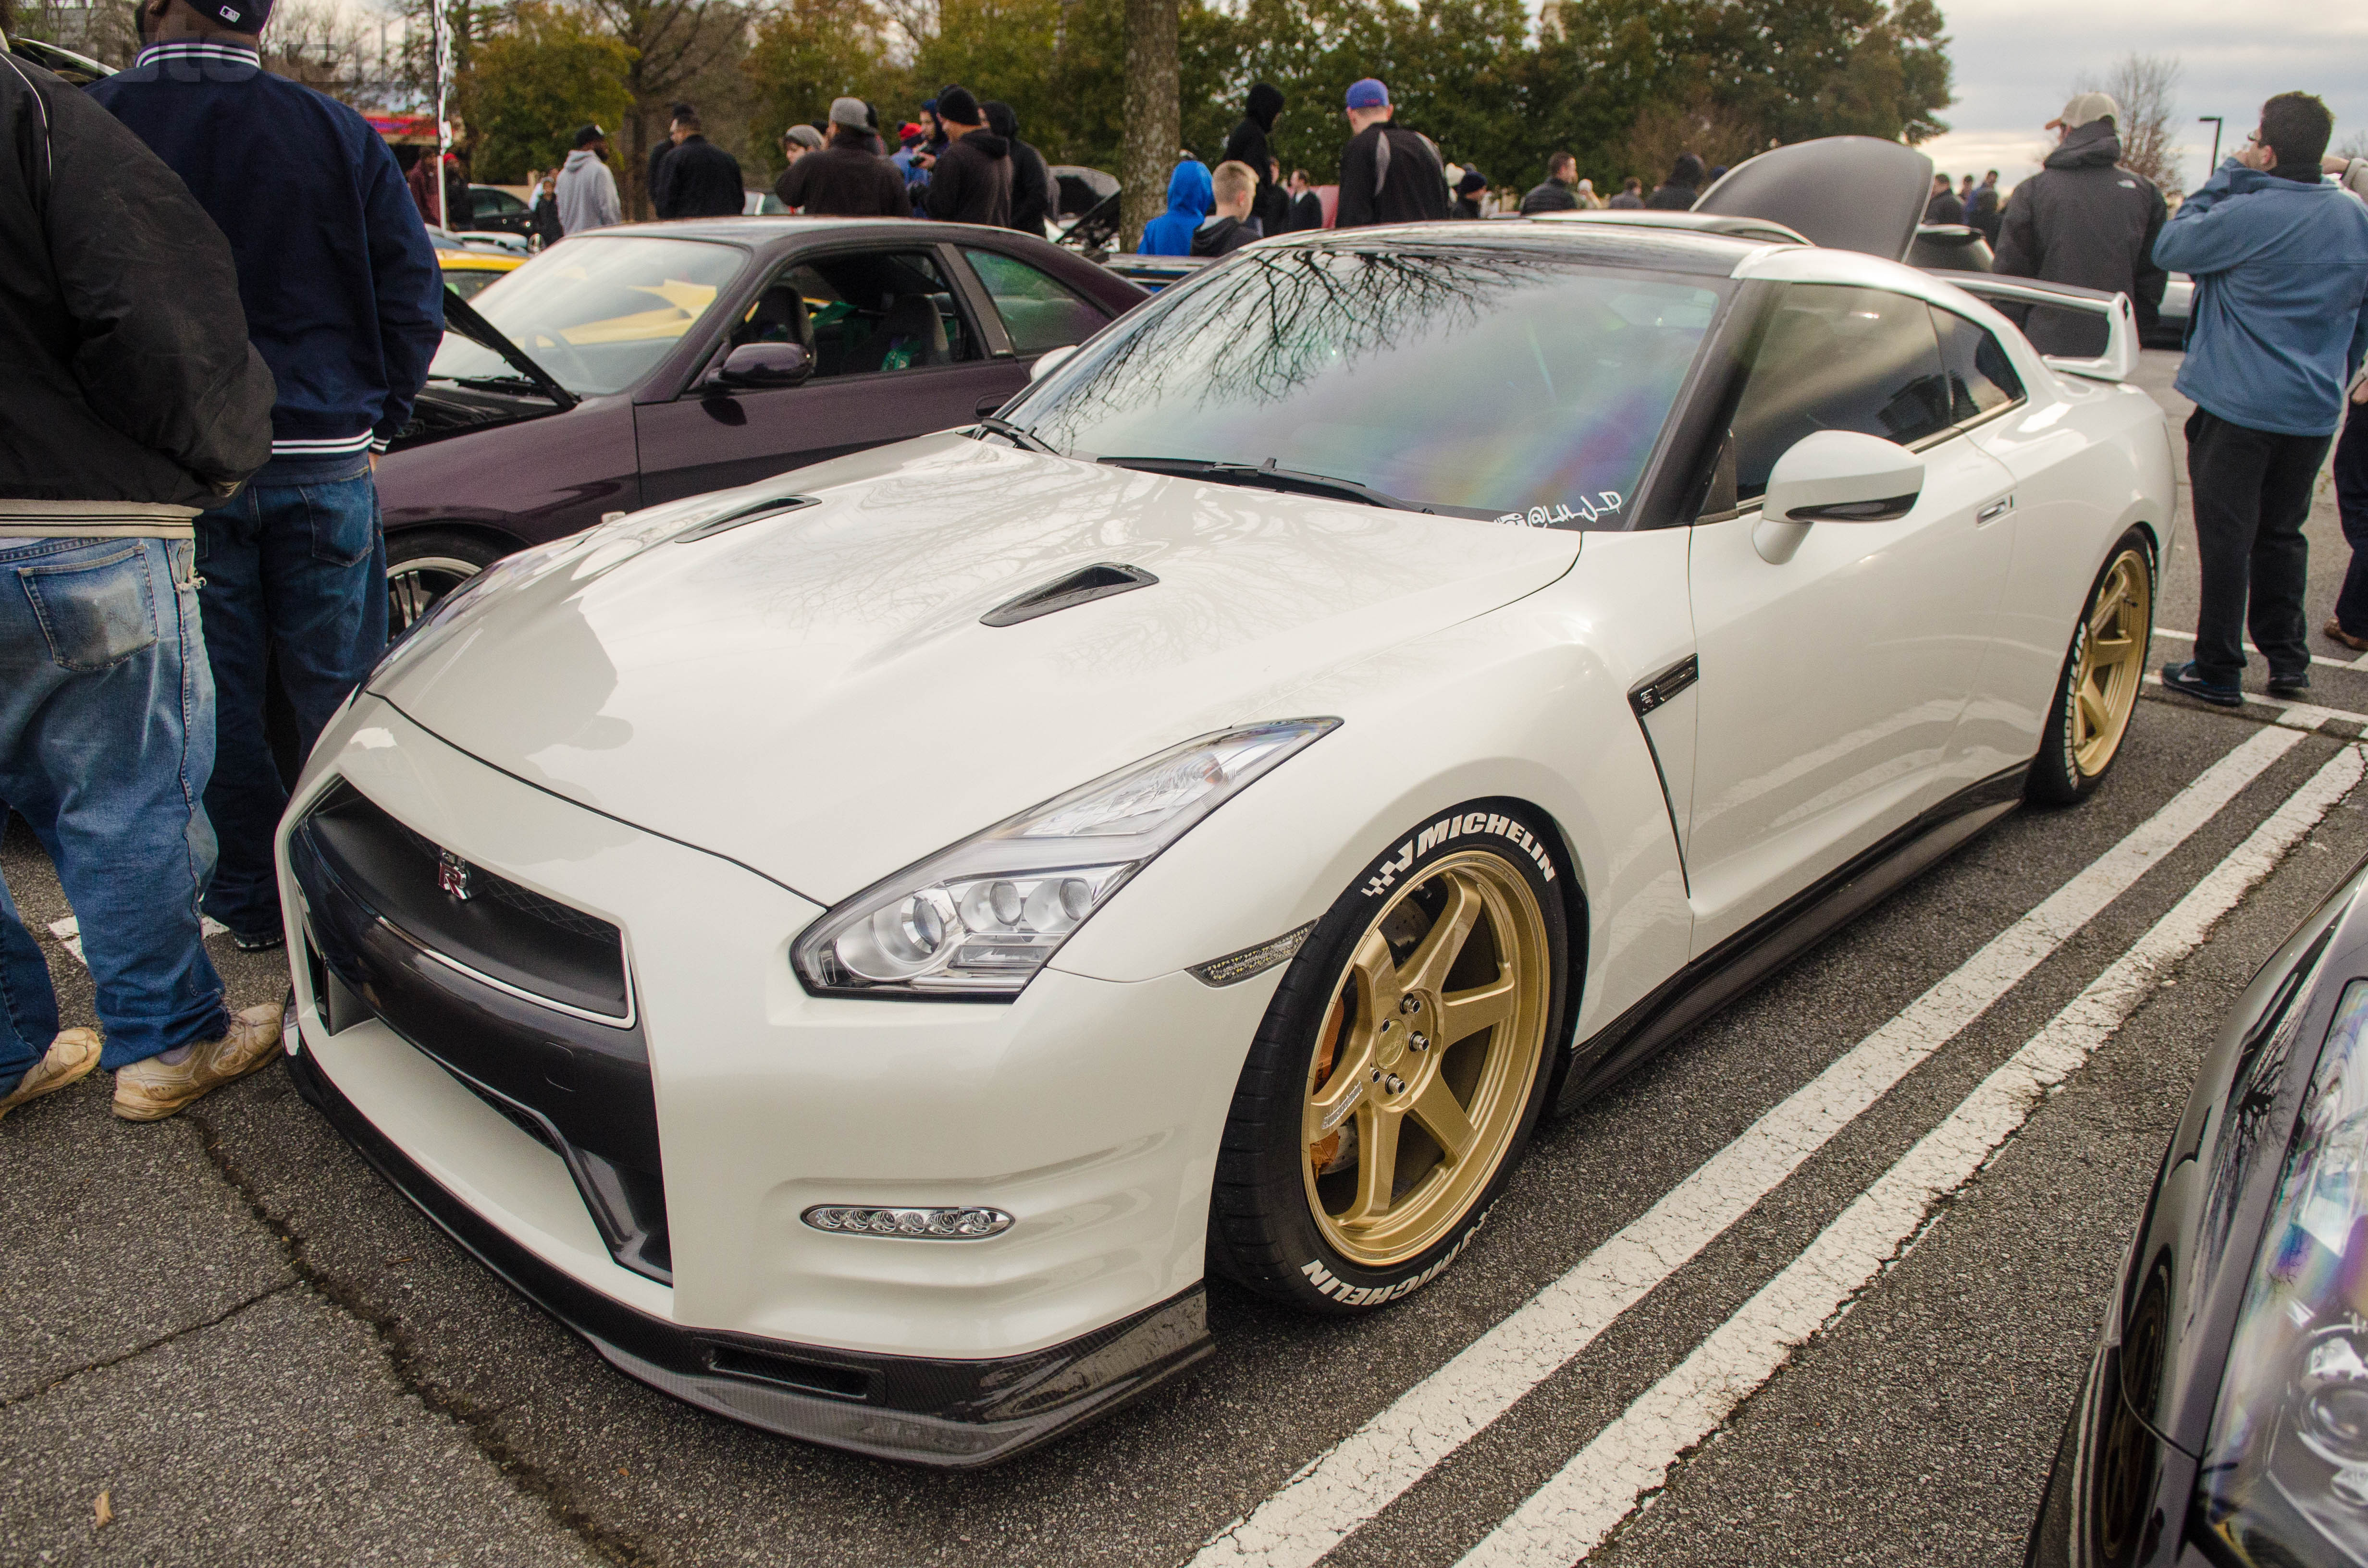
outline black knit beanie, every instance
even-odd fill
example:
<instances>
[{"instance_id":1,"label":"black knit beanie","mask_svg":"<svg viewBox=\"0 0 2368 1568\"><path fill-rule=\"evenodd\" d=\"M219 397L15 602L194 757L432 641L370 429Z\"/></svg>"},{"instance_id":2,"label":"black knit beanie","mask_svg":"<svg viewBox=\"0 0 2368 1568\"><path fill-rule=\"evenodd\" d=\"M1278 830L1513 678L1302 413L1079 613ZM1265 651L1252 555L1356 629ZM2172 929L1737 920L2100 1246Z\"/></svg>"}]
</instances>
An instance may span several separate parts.
<instances>
[{"instance_id":1,"label":"black knit beanie","mask_svg":"<svg viewBox=\"0 0 2368 1568\"><path fill-rule=\"evenodd\" d=\"M938 96L936 112L940 122L969 127L983 125L982 112L978 101L969 90L957 85L945 87Z\"/></svg>"}]
</instances>

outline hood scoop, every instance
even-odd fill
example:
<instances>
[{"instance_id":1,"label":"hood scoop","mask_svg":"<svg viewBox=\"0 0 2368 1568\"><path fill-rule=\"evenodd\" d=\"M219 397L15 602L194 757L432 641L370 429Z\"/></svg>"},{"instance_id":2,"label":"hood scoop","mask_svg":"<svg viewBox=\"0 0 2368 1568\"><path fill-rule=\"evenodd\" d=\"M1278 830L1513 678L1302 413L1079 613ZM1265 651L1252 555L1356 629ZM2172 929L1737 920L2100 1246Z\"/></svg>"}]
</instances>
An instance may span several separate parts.
<instances>
[{"instance_id":1,"label":"hood scoop","mask_svg":"<svg viewBox=\"0 0 2368 1568\"><path fill-rule=\"evenodd\" d=\"M980 617L980 623L989 627L1008 627L1096 600L1155 585L1159 579L1149 572L1130 565L1104 562L1076 569L1008 600Z\"/></svg>"}]
</instances>

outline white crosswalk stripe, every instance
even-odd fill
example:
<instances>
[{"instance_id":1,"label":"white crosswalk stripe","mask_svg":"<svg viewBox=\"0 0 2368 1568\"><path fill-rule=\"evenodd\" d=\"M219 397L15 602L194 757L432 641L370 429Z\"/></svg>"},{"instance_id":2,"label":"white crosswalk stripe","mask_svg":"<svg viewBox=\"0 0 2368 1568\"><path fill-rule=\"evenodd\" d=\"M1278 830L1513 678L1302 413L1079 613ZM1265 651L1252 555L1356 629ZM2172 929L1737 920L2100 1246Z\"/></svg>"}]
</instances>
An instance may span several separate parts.
<instances>
[{"instance_id":1,"label":"white crosswalk stripe","mask_svg":"<svg viewBox=\"0 0 2368 1568\"><path fill-rule=\"evenodd\" d=\"M1604 1329L1743 1216L1908 1072L1964 1029L2302 739L2299 729L2265 727L2208 768L2152 816L1890 1020L1782 1102L1577 1266L1291 1479L1273 1496L1208 1540L1192 1567L1308 1568L1591 1343Z\"/></svg>"},{"instance_id":2,"label":"white crosswalk stripe","mask_svg":"<svg viewBox=\"0 0 2368 1568\"><path fill-rule=\"evenodd\" d=\"M1460 1568L1566 1568L1590 1552L1632 1512L1644 1494L1661 1485L1679 1455L1709 1435L1739 1403L1769 1380L1793 1350L1816 1334L1914 1240L1938 1200L1964 1185L2024 1122L2039 1102L2114 1033L2153 987L2160 971L2182 959L2362 777L2362 751L2347 747L2328 762L2128 950L1984 1082L1737 1312L1607 1427L1461 1561Z\"/></svg>"}]
</instances>

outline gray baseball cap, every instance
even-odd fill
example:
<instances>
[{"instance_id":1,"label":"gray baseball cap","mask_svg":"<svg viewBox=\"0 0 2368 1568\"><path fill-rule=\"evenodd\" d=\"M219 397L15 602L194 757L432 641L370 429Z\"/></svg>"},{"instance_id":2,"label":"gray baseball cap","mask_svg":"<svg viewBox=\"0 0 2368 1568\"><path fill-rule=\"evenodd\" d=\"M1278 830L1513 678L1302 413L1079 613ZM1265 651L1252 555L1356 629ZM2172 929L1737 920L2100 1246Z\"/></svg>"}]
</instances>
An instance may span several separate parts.
<instances>
[{"instance_id":1,"label":"gray baseball cap","mask_svg":"<svg viewBox=\"0 0 2368 1568\"><path fill-rule=\"evenodd\" d=\"M833 99L827 119L832 125L842 125L860 130L868 127L868 111L864 101L852 97L843 97Z\"/></svg>"}]
</instances>

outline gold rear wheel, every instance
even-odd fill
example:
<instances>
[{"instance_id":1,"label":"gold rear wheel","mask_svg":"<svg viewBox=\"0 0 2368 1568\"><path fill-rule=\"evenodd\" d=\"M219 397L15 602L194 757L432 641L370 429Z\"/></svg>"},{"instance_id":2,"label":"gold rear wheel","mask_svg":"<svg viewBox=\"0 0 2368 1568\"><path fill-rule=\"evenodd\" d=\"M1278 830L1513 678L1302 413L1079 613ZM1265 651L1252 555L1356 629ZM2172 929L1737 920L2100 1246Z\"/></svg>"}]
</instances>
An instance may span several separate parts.
<instances>
[{"instance_id":1,"label":"gold rear wheel","mask_svg":"<svg viewBox=\"0 0 2368 1568\"><path fill-rule=\"evenodd\" d=\"M1440 859L1395 893L1361 932L1335 983L1307 1073L1302 1119L1301 1171L1310 1211L1326 1243L1351 1264L1389 1270L1422 1254L1464 1221L1516 1142L1543 1062L1553 993L1546 920L1530 883L1515 867L1491 852L1467 851Z\"/></svg>"},{"instance_id":2,"label":"gold rear wheel","mask_svg":"<svg viewBox=\"0 0 2368 1568\"><path fill-rule=\"evenodd\" d=\"M2110 765L2126 731L2141 688L2151 623L2153 585L2151 565L2141 549L2124 547L2109 565L2089 609L2086 634L2073 677L2070 746L2073 761L2083 778L2097 778Z\"/></svg>"}]
</instances>

